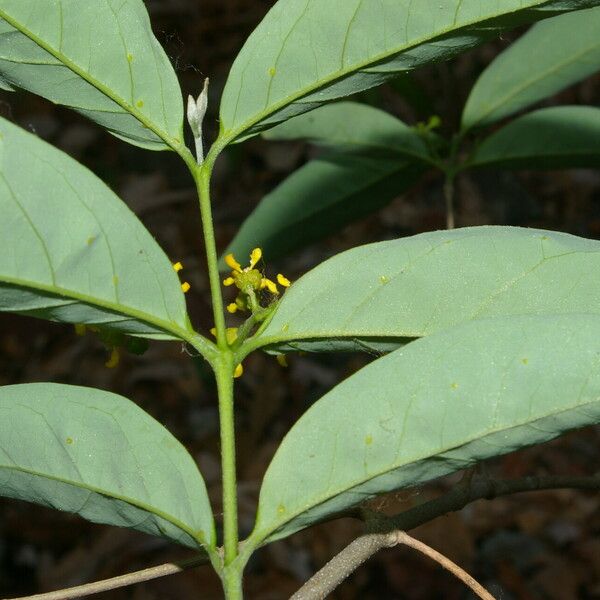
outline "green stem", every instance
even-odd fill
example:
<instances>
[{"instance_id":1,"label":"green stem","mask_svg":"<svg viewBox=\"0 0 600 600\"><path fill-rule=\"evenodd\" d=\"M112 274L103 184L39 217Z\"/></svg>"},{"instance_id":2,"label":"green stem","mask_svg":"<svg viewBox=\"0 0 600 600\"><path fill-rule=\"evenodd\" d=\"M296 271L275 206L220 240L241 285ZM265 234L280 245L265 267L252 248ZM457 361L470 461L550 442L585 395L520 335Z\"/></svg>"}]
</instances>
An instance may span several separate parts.
<instances>
[{"instance_id":1,"label":"green stem","mask_svg":"<svg viewBox=\"0 0 600 600\"><path fill-rule=\"evenodd\" d=\"M454 196L454 175L449 172L446 175L445 181L443 186L443 190L446 206L446 226L448 230L455 229Z\"/></svg>"},{"instance_id":2,"label":"green stem","mask_svg":"<svg viewBox=\"0 0 600 600\"><path fill-rule=\"evenodd\" d=\"M217 352L211 363L216 379L219 406L222 472L223 536L223 565L220 573L227 600L242 600L241 576L242 568L237 566L236 559L239 553L238 544L238 523L236 459L233 388L234 356L226 341L226 328L221 286L210 199L210 180L215 160L224 145L217 142L213 146L202 164L198 166L190 152L180 154L188 166L194 178L198 193L214 320L217 336Z\"/></svg>"},{"instance_id":3,"label":"green stem","mask_svg":"<svg viewBox=\"0 0 600 600\"><path fill-rule=\"evenodd\" d=\"M446 211L446 225L449 230L455 228L455 183L456 177L460 169L460 165L458 161L458 157L463 137L463 133L458 133L453 136L450 145L450 150L448 160L446 165L441 167L445 174L445 179L443 187L443 194L445 199Z\"/></svg>"},{"instance_id":4,"label":"green stem","mask_svg":"<svg viewBox=\"0 0 600 600\"><path fill-rule=\"evenodd\" d=\"M229 351L222 351L219 361L215 366L215 371L219 401L222 474L223 534L224 568L228 567L238 556L237 490L236 477L236 459L233 390L233 354Z\"/></svg>"},{"instance_id":5,"label":"green stem","mask_svg":"<svg viewBox=\"0 0 600 600\"><path fill-rule=\"evenodd\" d=\"M221 577L226 600L243 600L242 575L236 564L223 570Z\"/></svg>"},{"instance_id":6,"label":"green stem","mask_svg":"<svg viewBox=\"0 0 600 600\"><path fill-rule=\"evenodd\" d=\"M218 268L218 261L210 200L210 180L212 169L212 163L205 163L201 166L193 166L192 171L197 189L199 200L208 272L214 322L217 334L217 344L220 349L227 348L225 328L225 321L221 288L220 276Z\"/></svg>"},{"instance_id":7,"label":"green stem","mask_svg":"<svg viewBox=\"0 0 600 600\"><path fill-rule=\"evenodd\" d=\"M257 324L261 323L271 316L273 311L272 307L261 308L259 307L257 311L253 312L243 324L238 328L236 341L231 345L231 349L235 352L241 347L250 335ZM241 362L241 359L236 362Z\"/></svg>"}]
</instances>

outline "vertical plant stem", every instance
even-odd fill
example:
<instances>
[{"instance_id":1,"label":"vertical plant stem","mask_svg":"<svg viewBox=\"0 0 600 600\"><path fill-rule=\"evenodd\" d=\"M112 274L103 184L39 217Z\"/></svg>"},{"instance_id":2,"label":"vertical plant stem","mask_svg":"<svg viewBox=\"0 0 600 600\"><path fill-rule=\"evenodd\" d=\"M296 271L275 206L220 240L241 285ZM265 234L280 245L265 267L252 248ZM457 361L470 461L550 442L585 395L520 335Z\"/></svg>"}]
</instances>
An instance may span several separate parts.
<instances>
[{"instance_id":1,"label":"vertical plant stem","mask_svg":"<svg viewBox=\"0 0 600 600\"><path fill-rule=\"evenodd\" d=\"M199 196L209 278L211 297L218 345L220 353L213 366L216 378L219 405L223 493L224 551L224 565L228 565L236 558L238 551L236 470L233 395L233 356L227 344L221 285L218 268L218 261L210 201L210 179L213 162L208 156L206 162L194 172Z\"/></svg>"},{"instance_id":2,"label":"vertical plant stem","mask_svg":"<svg viewBox=\"0 0 600 600\"><path fill-rule=\"evenodd\" d=\"M217 336L217 344L222 350L227 348L223 302L218 267L218 261L210 200L210 181L214 159L209 161L208 159L200 166L190 165L197 189L199 200L203 233L212 305L214 320Z\"/></svg>"},{"instance_id":3,"label":"vertical plant stem","mask_svg":"<svg viewBox=\"0 0 600 600\"><path fill-rule=\"evenodd\" d=\"M196 165L194 159L184 158L194 177L198 193L205 247L214 320L217 336L218 356L210 362L215 374L217 387L219 408L222 474L223 534L223 565L220 573L226 598L230 600L242 600L242 569L235 563L238 556L238 528L236 460L233 389L234 357L226 339L225 319L218 266L218 258L215 239L210 198L210 180L215 159L222 147L215 143L202 165Z\"/></svg>"},{"instance_id":4,"label":"vertical plant stem","mask_svg":"<svg viewBox=\"0 0 600 600\"><path fill-rule=\"evenodd\" d=\"M242 575L239 568L234 565L227 568L223 571L222 580L226 600L242 600L243 598Z\"/></svg>"},{"instance_id":5,"label":"vertical plant stem","mask_svg":"<svg viewBox=\"0 0 600 600\"><path fill-rule=\"evenodd\" d=\"M443 189L446 207L446 226L449 230L455 228L454 199L454 173L447 173L444 184Z\"/></svg>"},{"instance_id":6,"label":"vertical plant stem","mask_svg":"<svg viewBox=\"0 0 600 600\"><path fill-rule=\"evenodd\" d=\"M236 478L236 459L233 390L233 354L229 352L223 352L215 369L219 402L221 449L223 500L224 557L225 568L236 559L238 553L237 495Z\"/></svg>"}]
</instances>

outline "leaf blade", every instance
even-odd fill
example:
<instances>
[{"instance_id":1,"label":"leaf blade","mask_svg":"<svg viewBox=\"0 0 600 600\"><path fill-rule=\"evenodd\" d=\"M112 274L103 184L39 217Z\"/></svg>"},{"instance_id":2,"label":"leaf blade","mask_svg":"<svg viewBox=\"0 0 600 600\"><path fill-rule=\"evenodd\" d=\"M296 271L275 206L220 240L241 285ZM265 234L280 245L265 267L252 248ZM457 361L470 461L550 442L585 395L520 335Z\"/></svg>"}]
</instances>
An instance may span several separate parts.
<instances>
[{"instance_id":1,"label":"leaf blade","mask_svg":"<svg viewBox=\"0 0 600 600\"><path fill-rule=\"evenodd\" d=\"M406 163L403 159L380 159L364 155L332 152L304 165L263 198L257 207L245 221L224 254L233 253L237 256L244 256L256 247L261 247L265 255L272 259L294 251L339 230L345 225L384 206L411 186L425 169L417 164Z\"/></svg>"},{"instance_id":2,"label":"leaf blade","mask_svg":"<svg viewBox=\"0 0 600 600\"><path fill-rule=\"evenodd\" d=\"M0 205L3 218L0 222L0 238L5 242L0 257L0 311L19 312L65 322L100 325L131 334L172 339L186 339L193 335L179 281L168 259L149 233L122 201L88 170L60 151L0 118Z\"/></svg>"},{"instance_id":3,"label":"leaf blade","mask_svg":"<svg viewBox=\"0 0 600 600\"><path fill-rule=\"evenodd\" d=\"M323 106L310 112L297 116L267 131L263 136L269 140L284 141L302 139L339 150L364 152L366 151L381 152L383 157L390 158L395 155L427 162L434 162L425 143L417 132L395 117L379 109L359 103L345 101Z\"/></svg>"},{"instance_id":4,"label":"leaf blade","mask_svg":"<svg viewBox=\"0 0 600 600\"><path fill-rule=\"evenodd\" d=\"M273 541L346 509L377 494L414 485L466 467L477 461L551 439L567 430L596 422L600 419L600 316L594 315L537 316L501 317L459 325L415 342L376 361L350 377L314 404L288 433L267 470L261 491L256 526L251 538L259 543Z\"/></svg>"},{"instance_id":5,"label":"leaf blade","mask_svg":"<svg viewBox=\"0 0 600 600\"><path fill-rule=\"evenodd\" d=\"M148 16L142 0L127 0L118 3L112 0L101 3L80 3L74 0L56 0L51 3L41 3L34 0L1 0L0 5L0 40L4 40L0 52L0 77L10 85L28 90L59 104L68 106L102 125L119 138L147 149L162 150L170 148L176 151L182 149L183 103L177 79L165 53L152 33Z\"/></svg>"},{"instance_id":6,"label":"leaf blade","mask_svg":"<svg viewBox=\"0 0 600 600\"><path fill-rule=\"evenodd\" d=\"M457 4L454 0L428 1L416 4L386 0L375 7L358 0L333 5L326 0L279 0L251 35L239 54L230 72L222 98L220 115L222 144L240 141L282 121L317 107L322 104L380 84L397 74L434 60L448 58L489 38L499 31L571 9L599 5L595 0L587 0L583 2L534 0L504 2L502 9L472 2Z\"/></svg>"},{"instance_id":7,"label":"leaf blade","mask_svg":"<svg viewBox=\"0 0 600 600\"><path fill-rule=\"evenodd\" d=\"M477 148L468 162L468 166L477 167L499 166L505 168L540 168L544 169L586 167L596 167L600 165L600 108L588 106L561 106L537 110L519 117L485 139Z\"/></svg>"},{"instance_id":8,"label":"leaf blade","mask_svg":"<svg viewBox=\"0 0 600 600\"><path fill-rule=\"evenodd\" d=\"M465 321L502 315L586 312L595 314L599 310L596 299L600 294L600 282L590 275L600 269L600 242L555 232L511 227L486 226L426 233L411 237L354 248L329 259L299 279L286 292L268 325L253 342L257 346L279 351L292 350L316 351L354 348L361 351L364 341L387 339L385 351L394 340L400 345L408 338L422 337ZM561 290L560 282L566 280L575 282L566 295Z\"/></svg>"},{"instance_id":9,"label":"leaf blade","mask_svg":"<svg viewBox=\"0 0 600 600\"><path fill-rule=\"evenodd\" d=\"M463 130L491 124L550 96L592 74L600 69L600 44L597 33L600 26L600 6L559 16L537 24L495 59L484 71L473 88L465 106L462 121Z\"/></svg>"},{"instance_id":10,"label":"leaf blade","mask_svg":"<svg viewBox=\"0 0 600 600\"><path fill-rule=\"evenodd\" d=\"M90 521L132 528L188 546L197 548L201 545L210 552L214 550L215 536L213 519L204 482L191 456L169 432L132 402L118 395L90 388L57 384L38 383L0 387L0 471L0 495L24 500L79 514Z\"/></svg>"}]
</instances>

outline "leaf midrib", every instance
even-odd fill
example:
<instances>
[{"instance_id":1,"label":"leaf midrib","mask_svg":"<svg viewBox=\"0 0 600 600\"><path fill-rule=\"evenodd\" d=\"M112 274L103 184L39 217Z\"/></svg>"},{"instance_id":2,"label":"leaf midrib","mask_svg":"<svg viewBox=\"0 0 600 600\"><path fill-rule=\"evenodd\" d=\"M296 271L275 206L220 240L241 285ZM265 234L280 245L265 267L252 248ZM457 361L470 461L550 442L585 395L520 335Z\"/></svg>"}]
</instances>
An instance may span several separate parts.
<instances>
[{"instance_id":1,"label":"leaf midrib","mask_svg":"<svg viewBox=\"0 0 600 600\"><path fill-rule=\"evenodd\" d=\"M6 283L13 286L27 288L47 293L56 296L75 300L92 306L96 306L127 317L131 317L135 319L152 325L163 331L174 334L177 338L191 343L195 335L195 331L185 329L173 321L165 321L141 310L126 305L113 303L109 301L79 293L69 289L56 286L48 285L19 278L10 277L5 275L0 275L0 283Z\"/></svg>"},{"instance_id":2,"label":"leaf midrib","mask_svg":"<svg viewBox=\"0 0 600 600\"><path fill-rule=\"evenodd\" d=\"M428 333L420 332L405 332L390 334L390 329L382 331L367 331L363 330L359 332L337 331L323 332L325 331L309 332L294 335L282 336L273 336L265 337L259 336L250 340L242 346L246 355L253 351L267 346L298 341L327 340L345 340L352 339L361 340L365 338L384 338L389 341L396 339L416 339L425 337Z\"/></svg>"},{"instance_id":3,"label":"leaf midrib","mask_svg":"<svg viewBox=\"0 0 600 600\"><path fill-rule=\"evenodd\" d=\"M127 496L121 495L109 490L104 490L83 482L77 481L22 467L16 465L0 464L0 470L5 470L23 473L62 483L76 488L83 489L102 496L116 499L141 509L162 519L174 525L195 540L201 545L205 547L210 547L204 537L176 517L141 501Z\"/></svg>"},{"instance_id":4,"label":"leaf midrib","mask_svg":"<svg viewBox=\"0 0 600 600\"><path fill-rule=\"evenodd\" d=\"M219 136L223 146L236 139L239 135L248 130L268 116L276 113L281 109L292 104L296 101L316 91L363 69L385 60L408 50L431 42L450 33L457 33L473 25L494 20L501 16L518 13L546 3L549 0L539 0L524 8L516 9L509 12L497 12L480 21L474 20L469 21L457 28L446 28L432 37L422 37L409 44L397 49L379 54L362 63L357 63L350 68L340 69L330 76L318 80L315 84L305 87L301 91L286 97L271 106L269 110L264 109L255 116L249 119L235 128L222 131ZM221 124L224 121L221 114Z\"/></svg>"},{"instance_id":5,"label":"leaf midrib","mask_svg":"<svg viewBox=\"0 0 600 600\"><path fill-rule=\"evenodd\" d=\"M426 456L414 457L399 465L379 471L375 474L361 480L357 480L340 491L325 494L317 501L313 501L309 507L301 508L284 520L262 530L254 530L248 539L257 540L257 546L262 543L273 533L285 525L292 522L300 515L307 513L335 497L350 491L392 471L433 458L445 453L462 448L471 443L495 434L525 427L546 419L555 417L573 410L595 405L600 403L600 400L592 400L588 402L577 404L567 408L553 411L540 416L533 420L523 421L507 427L492 428L479 435L467 439L460 444L446 447ZM260 498L259 500L259 511L260 509Z\"/></svg>"},{"instance_id":6,"label":"leaf midrib","mask_svg":"<svg viewBox=\"0 0 600 600\"><path fill-rule=\"evenodd\" d=\"M181 148L181 142L177 143L169 134L158 127L143 114L86 71L63 54L52 47L31 31L22 24L8 15L5 10L0 9L0 16L18 31L27 37L41 48L53 56L62 64L91 85L101 93L121 107L126 112L130 114L144 126L155 134L161 139L174 151L179 153Z\"/></svg>"}]
</instances>

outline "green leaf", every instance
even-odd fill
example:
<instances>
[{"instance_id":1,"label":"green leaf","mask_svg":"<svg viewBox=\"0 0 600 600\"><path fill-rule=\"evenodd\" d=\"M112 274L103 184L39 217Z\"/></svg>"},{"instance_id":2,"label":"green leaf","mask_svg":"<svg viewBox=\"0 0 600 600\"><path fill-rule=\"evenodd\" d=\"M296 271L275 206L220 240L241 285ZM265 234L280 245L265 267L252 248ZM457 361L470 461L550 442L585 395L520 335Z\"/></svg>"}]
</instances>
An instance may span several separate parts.
<instances>
[{"instance_id":1,"label":"green leaf","mask_svg":"<svg viewBox=\"0 0 600 600\"><path fill-rule=\"evenodd\" d=\"M340 230L344 226L384 206L411 186L424 171L424 163L434 163L426 144L418 134L399 120L383 111L354 102L341 102L319 108L311 113L296 117L268 132L265 137L272 140L290 140L304 138L333 150L301 167L262 200L259 205L244 223L225 252L245 256L258 245L269 259L274 259Z\"/></svg>"},{"instance_id":2,"label":"green leaf","mask_svg":"<svg viewBox=\"0 0 600 600\"><path fill-rule=\"evenodd\" d=\"M378 85L400 73L433 61L447 59L510 28L569 10L599 6L598 0L505 0L498 2L443 0L382 0L374 3L361 0L279 0L251 35L234 62L223 93L220 112L222 144L241 140L296 115L306 112L322 104Z\"/></svg>"},{"instance_id":3,"label":"green leaf","mask_svg":"<svg viewBox=\"0 0 600 600\"><path fill-rule=\"evenodd\" d=\"M416 181L423 171L423 167L400 158L393 160L357 154L347 154L335 152L311 161L296 171L265 197L243 224L224 254L232 252L239 257L246 256L254 247L261 247L266 258L270 260L294 251L341 229L345 225L375 211L400 195Z\"/></svg>"},{"instance_id":4,"label":"green leaf","mask_svg":"<svg viewBox=\"0 0 600 600\"><path fill-rule=\"evenodd\" d=\"M462 121L463 130L490 124L510 115L552 95L600 70L600 8L592 8L556 17L536 25L496 58L480 76L469 97L464 110Z\"/></svg>"},{"instance_id":5,"label":"green leaf","mask_svg":"<svg viewBox=\"0 0 600 600\"><path fill-rule=\"evenodd\" d=\"M122 201L92 173L62 152L4 120L0 119L0 238L3 242L0 257L0 311L17 312L63 322L91 324L148 337L188 339L193 333L187 315L185 301L179 280L170 262L150 234Z\"/></svg>"},{"instance_id":6,"label":"green leaf","mask_svg":"<svg viewBox=\"0 0 600 600\"><path fill-rule=\"evenodd\" d=\"M468 166L477 167L531 168L550 169L576 167L600 167L600 108L584 106L565 106L541 109L517 118L484 140L477 148L468 162Z\"/></svg>"},{"instance_id":7,"label":"green leaf","mask_svg":"<svg viewBox=\"0 0 600 600\"><path fill-rule=\"evenodd\" d=\"M209 552L215 548L215 529L205 485L194 461L181 444L160 424L132 402L118 395L90 388L45 383L0 387L0 495L36 503L63 511L73 512L90 521L131 528L192 547L204 546Z\"/></svg>"},{"instance_id":8,"label":"green leaf","mask_svg":"<svg viewBox=\"0 0 600 600\"><path fill-rule=\"evenodd\" d=\"M416 159L420 161L432 162L427 146L419 134L400 120L382 110L354 102L340 102L326 105L309 113L298 116L266 132L264 138L271 140L285 140L306 139L314 143L347 151L379 153L388 159L395 155Z\"/></svg>"},{"instance_id":9,"label":"green leaf","mask_svg":"<svg viewBox=\"0 0 600 600\"><path fill-rule=\"evenodd\" d=\"M313 405L287 434L268 468L261 489L256 526L251 538L257 543L276 540L384 492L412 486L464 468L478 461L551 439L568 430L600 421L600 315L552 315L505 317L466 323L417 341L374 362L343 382Z\"/></svg>"},{"instance_id":10,"label":"green leaf","mask_svg":"<svg viewBox=\"0 0 600 600\"><path fill-rule=\"evenodd\" d=\"M446 231L440 231L358 247L329 259L296 281L286 292L268 325L251 343L280 351L294 349L313 351L345 349L377 348L377 340L386 340L386 351L395 339L398 345L410 338L425 336L462 322L494 316L529 314L575 313L579 312L600 314L600 277L600 242L555 232L507 227L475 227Z\"/></svg>"},{"instance_id":11,"label":"green leaf","mask_svg":"<svg viewBox=\"0 0 600 600\"><path fill-rule=\"evenodd\" d=\"M105 0L100 2L73 0L0 0L0 78L11 86L23 88L59 104L67 106L97 122L118 137L138 146L155 150L182 148L183 104L177 79L165 53L152 33L149 18L142 0Z\"/></svg>"}]
</instances>

